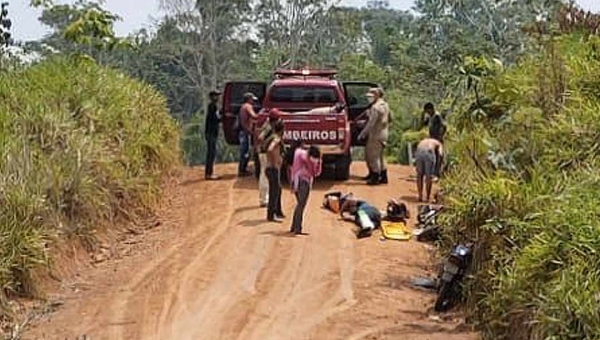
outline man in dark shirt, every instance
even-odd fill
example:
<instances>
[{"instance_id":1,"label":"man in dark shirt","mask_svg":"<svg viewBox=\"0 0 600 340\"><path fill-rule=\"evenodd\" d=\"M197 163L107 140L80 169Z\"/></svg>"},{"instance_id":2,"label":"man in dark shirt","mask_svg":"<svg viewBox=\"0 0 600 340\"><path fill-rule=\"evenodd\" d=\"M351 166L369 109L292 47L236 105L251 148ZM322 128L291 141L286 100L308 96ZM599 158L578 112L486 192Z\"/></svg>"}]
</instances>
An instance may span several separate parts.
<instances>
[{"instance_id":1,"label":"man in dark shirt","mask_svg":"<svg viewBox=\"0 0 600 340\"><path fill-rule=\"evenodd\" d=\"M205 136L207 144L207 149L205 167L205 180L215 180L220 178L213 174L215 158L216 158L216 148L219 132L219 124L221 120L217 104L219 97L221 94L218 90L214 90L209 93L210 101L208 105L206 113L205 132Z\"/></svg>"},{"instance_id":2,"label":"man in dark shirt","mask_svg":"<svg viewBox=\"0 0 600 340\"><path fill-rule=\"evenodd\" d=\"M429 137L436 140L442 144L444 143L444 136L446 132L446 124L443 117L440 113L436 111L434 106L432 103L428 103L424 106L424 110L425 116L424 123L428 125L429 131ZM436 155L435 172L435 176L439 178L441 174L441 167L443 160L442 155Z\"/></svg>"},{"instance_id":3,"label":"man in dark shirt","mask_svg":"<svg viewBox=\"0 0 600 340\"><path fill-rule=\"evenodd\" d=\"M429 129L429 137L437 140L441 143L443 143L444 137L446 130L446 126L444 120L442 116L439 112L436 112L434 105L431 103L427 103L424 108L425 117L424 118L424 124L427 124Z\"/></svg>"}]
</instances>

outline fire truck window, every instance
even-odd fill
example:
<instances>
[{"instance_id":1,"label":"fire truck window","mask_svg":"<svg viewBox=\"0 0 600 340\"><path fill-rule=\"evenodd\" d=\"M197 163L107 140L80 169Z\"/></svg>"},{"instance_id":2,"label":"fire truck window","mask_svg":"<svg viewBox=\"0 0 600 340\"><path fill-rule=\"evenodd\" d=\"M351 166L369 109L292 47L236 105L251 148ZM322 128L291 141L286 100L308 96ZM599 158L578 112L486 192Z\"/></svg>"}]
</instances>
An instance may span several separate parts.
<instances>
[{"instance_id":1,"label":"fire truck window","mask_svg":"<svg viewBox=\"0 0 600 340\"><path fill-rule=\"evenodd\" d=\"M368 87L354 86L347 86L348 95L348 99L350 108L359 107L363 107L368 106L368 99L366 95L369 88Z\"/></svg>"},{"instance_id":2,"label":"fire truck window","mask_svg":"<svg viewBox=\"0 0 600 340\"><path fill-rule=\"evenodd\" d=\"M270 98L272 102L292 102L305 103L309 102L334 104L339 101L334 88L322 87L276 87L271 92Z\"/></svg>"},{"instance_id":3,"label":"fire truck window","mask_svg":"<svg viewBox=\"0 0 600 340\"><path fill-rule=\"evenodd\" d=\"M244 100L244 94L249 92L255 94L259 99L259 104L264 97L264 92L265 88L263 84L247 83L236 83L238 84L233 84L231 89L230 100L232 104L242 104Z\"/></svg>"}]
</instances>

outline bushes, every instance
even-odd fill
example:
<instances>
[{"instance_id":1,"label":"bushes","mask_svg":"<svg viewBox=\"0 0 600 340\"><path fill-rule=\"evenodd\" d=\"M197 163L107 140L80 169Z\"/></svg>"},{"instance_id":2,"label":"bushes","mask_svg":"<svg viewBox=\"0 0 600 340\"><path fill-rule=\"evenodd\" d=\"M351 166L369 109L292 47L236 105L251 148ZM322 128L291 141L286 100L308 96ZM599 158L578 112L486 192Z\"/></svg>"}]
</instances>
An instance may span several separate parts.
<instances>
[{"instance_id":1,"label":"bushes","mask_svg":"<svg viewBox=\"0 0 600 340\"><path fill-rule=\"evenodd\" d=\"M97 227L110 224L124 218L131 219L148 212L159 197L162 177L170 172L180 162L178 129L169 115L163 98L154 90L119 73L88 62L58 59L42 63L22 71L0 75L0 142L2 146L0 164L0 284L5 292L30 293L33 286L29 278L32 268L47 261L47 248L56 237L82 237L88 247L94 248L94 232Z\"/></svg>"},{"instance_id":2,"label":"bushes","mask_svg":"<svg viewBox=\"0 0 600 340\"><path fill-rule=\"evenodd\" d=\"M600 71L600 57L594 53L600 45L600 39L593 37L583 39L576 35L562 36L538 55L529 57L516 67L486 81L486 98L489 107L502 108L501 115L472 117L465 108L457 117L465 128L452 132L450 148L460 164L449 175L444 185L450 205L444 220L446 233L442 246L447 247L461 237L458 231L479 241L475 251L474 278L469 281L467 302L473 321L478 324L486 338L514 340L536 339L600 339L600 213L597 207L600 179L598 156L600 145L600 100L596 78Z\"/></svg>"}]
</instances>

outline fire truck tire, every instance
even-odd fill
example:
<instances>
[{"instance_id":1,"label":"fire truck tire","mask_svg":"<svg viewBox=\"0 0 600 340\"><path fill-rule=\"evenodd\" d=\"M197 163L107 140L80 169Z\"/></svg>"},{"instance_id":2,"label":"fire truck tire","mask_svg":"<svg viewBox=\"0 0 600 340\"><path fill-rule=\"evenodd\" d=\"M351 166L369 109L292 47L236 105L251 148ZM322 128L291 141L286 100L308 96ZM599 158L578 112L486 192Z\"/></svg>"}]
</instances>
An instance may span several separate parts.
<instances>
[{"instance_id":1,"label":"fire truck tire","mask_svg":"<svg viewBox=\"0 0 600 340\"><path fill-rule=\"evenodd\" d=\"M348 153L347 155L340 156L337 160L335 164L335 179L344 181L349 179L350 175L350 171L351 157Z\"/></svg>"}]
</instances>

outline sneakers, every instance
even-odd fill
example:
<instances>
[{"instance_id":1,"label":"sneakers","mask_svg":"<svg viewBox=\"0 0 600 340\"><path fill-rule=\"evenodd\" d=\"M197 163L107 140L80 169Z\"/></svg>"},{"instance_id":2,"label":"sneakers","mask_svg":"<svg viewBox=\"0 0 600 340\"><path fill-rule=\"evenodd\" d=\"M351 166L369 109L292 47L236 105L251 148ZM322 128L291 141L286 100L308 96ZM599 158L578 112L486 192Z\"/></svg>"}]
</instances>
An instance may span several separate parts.
<instances>
[{"instance_id":1,"label":"sneakers","mask_svg":"<svg viewBox=\"0 0 600 340\"><path fill-rule=\"evenodd\" d=\"M213 175L206 175L205 178L205 180L209 181L210 180L219 180L220 178L219 176Z\"/></svg>"}]
</instances>

